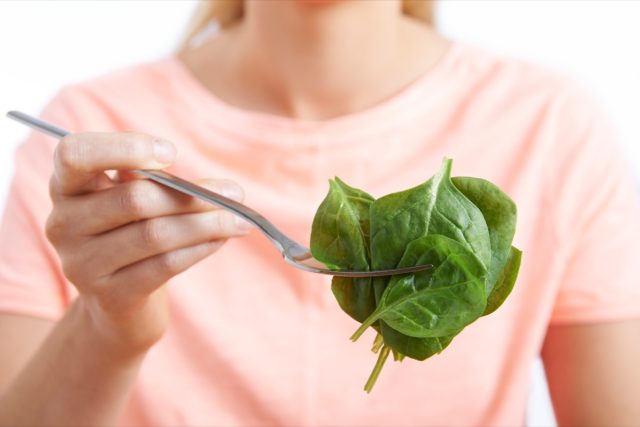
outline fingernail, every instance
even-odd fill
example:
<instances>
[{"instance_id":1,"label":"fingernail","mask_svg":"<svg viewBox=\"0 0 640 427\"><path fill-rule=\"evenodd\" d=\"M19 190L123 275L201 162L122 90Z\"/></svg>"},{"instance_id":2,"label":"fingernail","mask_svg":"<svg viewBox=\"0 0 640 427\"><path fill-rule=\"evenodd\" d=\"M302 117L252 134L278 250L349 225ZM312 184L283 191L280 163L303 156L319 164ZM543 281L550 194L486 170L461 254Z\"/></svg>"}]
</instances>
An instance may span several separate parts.
<instances>
[{"instance_id":1,"label":"fingernail","mask_svg":"<svg viewBox=\"0 0 640 427\"><path fill-rule=\"evenodd\" d=\"M249 232L250 231L252 227L250 223L249 223L245 220L237 216L234 216L234 222L236 227L240 232L245 233Z\"/></svg>"},{"instance_id":2,"label":"fingernail","mask_svg":"<svg viewBox=\"0 0 640 427\"><path fill-rule=\"evenodd\" d=\"M173 144L167 141L159 139L155 139L153 143L153 150L155 159L159 162L168 164L174 162L176 155L176 150Z\"/></svg>"}]
</instances>

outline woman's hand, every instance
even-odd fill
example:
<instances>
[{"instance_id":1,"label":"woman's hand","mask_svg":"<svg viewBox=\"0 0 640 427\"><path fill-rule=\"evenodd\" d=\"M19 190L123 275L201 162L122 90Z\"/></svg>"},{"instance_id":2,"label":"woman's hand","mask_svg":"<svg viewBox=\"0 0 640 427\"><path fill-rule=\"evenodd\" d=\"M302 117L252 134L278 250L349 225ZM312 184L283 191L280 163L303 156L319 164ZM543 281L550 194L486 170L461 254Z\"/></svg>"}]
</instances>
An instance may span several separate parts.
<instances>
[{"instance_id":1,"label":"woman's hand","mask_svg":"<svg viewBox=\"0 0 640 427\"><path fill-rule=\"evenodd\" d=\"M50 187L53 208L46 225L47 236L59 254L65 275L79 291L78 305L85 311L97 332L116 348L129 352L144 351L160 338L166 327L167 307L162 286L167 280L219 249L227 238L247 234L249 225L230 213L147 180L137 179L113 181L105 174L105 170L159 169L170 165L175 157L175 147L169 142L143 134L131 133L80 133L67 136L58 145L55 154L55 167ZM242 198L242 189L230 181L203 181L199 183L238 201Z\"/></svg>"}]
</instances>

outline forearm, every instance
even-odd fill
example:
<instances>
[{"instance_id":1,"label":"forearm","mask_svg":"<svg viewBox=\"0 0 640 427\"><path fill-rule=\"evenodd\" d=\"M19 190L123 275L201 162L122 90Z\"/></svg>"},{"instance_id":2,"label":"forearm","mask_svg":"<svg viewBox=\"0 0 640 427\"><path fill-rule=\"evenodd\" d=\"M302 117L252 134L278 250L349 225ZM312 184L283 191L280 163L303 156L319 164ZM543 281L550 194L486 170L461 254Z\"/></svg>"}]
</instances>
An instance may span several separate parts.
<instances>
[{"instance_id":1,"label":"forearm","mask_svg":"<svg viewBox=\"0 0 640 427\"><path fill-rule=\"evenodd\" d=\"M144 355L143 351L128 352L116 348L101 335L81 303L76 302L69 309L27 365L0 397L0 426L33 425L77 425L90 426L115 424L125 405Z\"/></svg>"},{"instance_id":2,"label":"forearm","mask_svg":"<svg viewBox=\"0 0 640 427\"><path fill-rule=\"evenodd\" d=\"M169 142L150 135L126 132L122 133L80 133L67 135L57 146L54 156L54 173L50 182L50 194L53 207L45 226L46 236L58 254L64 275L76 288L80 296L37 350L37 345L52 325L48 324L33 327L32 323L15 318L0 324L0 343L13 337L19 352L0 345L0 360L10 360L11 366L0 366L0 426L33 425L112 425L116 423L124 407L146 351L159 340L167 329L169 314L167 298L163 285L170 279L216 251L228 238L247 234L249 229L235 223L232 214L144 179L111 180L105 170L160 169L170 165L175 157L175 147ZM228 181L201 181L203 185L238 201L242 200L242 189ZM24 359L26 354L33 355L24 369L17 359ZM16 378L11 371L20 371Z\"/></svg>"},{"instance_id":3,"label":"forearm","mask_svg":"<svg viewBox=\"0 0 640 427\"><path fill-rule=\"evenodd\" d=\"M549 328L542 353L557 420L560 426L637 426L640 419L640 408L637 397L640 393L640 369L638 363L640 359L640 319L615 322L577 325L553 326Z\"/></svg>"}]
</instances>

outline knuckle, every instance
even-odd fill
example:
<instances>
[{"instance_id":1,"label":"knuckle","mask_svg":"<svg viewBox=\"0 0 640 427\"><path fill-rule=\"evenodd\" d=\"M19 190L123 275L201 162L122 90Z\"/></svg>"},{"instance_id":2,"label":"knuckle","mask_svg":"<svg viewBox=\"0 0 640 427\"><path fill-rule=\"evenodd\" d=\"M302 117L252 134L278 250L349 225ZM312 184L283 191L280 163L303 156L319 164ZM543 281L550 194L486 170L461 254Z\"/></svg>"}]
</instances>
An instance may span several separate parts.
<instances>
[{"instance_id":1,"label":"knuckle","mask_svg":"<svg viewBox=\"0 0 640 427\"><path fill-rule=\"evenodd\" d=\"M66 222L61 215L58 214L57 210L53 209L47 218L45 225L45 234L47 238L52 244L56 245L60 240L63 235L64 237L66 226Z\"/></svg>"},{"instance_id":2,"label":"knuckle","mask_svg":"<svg viewBox=\"0 0 640 427\"><path fill-rule=\"evenodd\" d=\"M143 218L150 201L148 190L141 180L135 180L124 186L119 198L119 204L121 209L136 218Z\"/></svg>"},{"instance_id":3,"label":"knuckle","mask_svg":"<svg viewBox=\"0 0 640 427\"><path fill-rule=\"evenodd\" d=\"M173 276L177 274L182 270L181 265L182 265L181 258L178 253L178 251L171 251L158 256L157 262L159 271L166 276Z\"/></svg>"},{"instance_id":4,"label":"knuckle","mask_svg":"<svg viewBox=\"0 0 640 427\"><path fill-rule=\"evenodd\" d=\"M225 211L218 211L217 229L216 227L217 234L223 237L233 235L238 232L238 223L235 215L229 212Z\"/></svg>"},{"instance_id":5,"label":"knuckle","mask_svg":"<svg viewBox=\"0 0 640 427\"><path fill-rule=\"evenodd\" d=\"M142 244L146 247L156 247L161 246L164 239L165 228L160 220L156 219L154 220L147 220L141 223L140 237Z\"/></svg>"},{"instance_id":6,"label":"knuckle","mask_svg":"<svg viewBox=\"0 0 640 427\"><path fill-rule=\"evenodd\" d=\"M224 211L214 211L211 215L211 220L213 223L212 231L216 234L224 234L229 228L231 221L230 215Z\"/></svg>"},{"instance_id":7,"label":"knuckle","mask_svg":"<svg viewBox=\"0 0 640 427\"><path fill-rule=\"evenodd\" d=\"M79 268L79 264L72 259L66 256L61 256L60 258L62 271L65 277L72 283L77 286L80 283L82 283L82 273L83 269Z\"/></svg>"}]
</instances>

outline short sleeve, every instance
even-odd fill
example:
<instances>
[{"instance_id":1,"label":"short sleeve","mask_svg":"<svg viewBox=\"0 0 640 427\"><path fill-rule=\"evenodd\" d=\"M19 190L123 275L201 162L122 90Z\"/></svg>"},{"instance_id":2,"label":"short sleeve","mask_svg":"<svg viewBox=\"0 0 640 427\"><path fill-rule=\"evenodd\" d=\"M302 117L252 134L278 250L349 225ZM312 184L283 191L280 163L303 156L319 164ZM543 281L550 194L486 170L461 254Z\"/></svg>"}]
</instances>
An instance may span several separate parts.
<instances>
[{"instance_id":1,"label":"short sleeve","mask_svg":"<svg viewBox=\"0 0 640 427\"><path fill-rule=\"evenodd\" d=\"M51 207L48 190L50 177L53 169L53 154L56 142L54 138L33 131L18 148L15 154L15 172L10 188L0 227L0 306L0 312L29 315L37 317L55 319L62 315L70 300L70 287L64 277L55 251L45 237L44 226ZM65 102L65 89L53 98L39 116L62 127L73 129L73 120Z\"/></svg>"},{"instance_id":2,"label":"short sleeve","mask_svg":"<svg viewBox=\"0 0 640 427\"><path fill-rule=\"evenodd\" d=\"M560 130L558 146L553 155L553 203L559 242L567 249L562 257L566 260L551 318L551 324L563 324L613 321L640 317L640 190L632 173L631 165L624 156L605 114L589 96L579 92L567 105L558 125Z\"/></svg>"}]
</instances>

